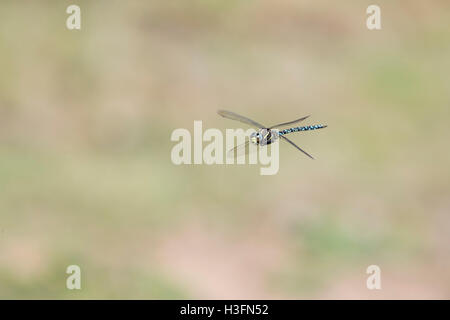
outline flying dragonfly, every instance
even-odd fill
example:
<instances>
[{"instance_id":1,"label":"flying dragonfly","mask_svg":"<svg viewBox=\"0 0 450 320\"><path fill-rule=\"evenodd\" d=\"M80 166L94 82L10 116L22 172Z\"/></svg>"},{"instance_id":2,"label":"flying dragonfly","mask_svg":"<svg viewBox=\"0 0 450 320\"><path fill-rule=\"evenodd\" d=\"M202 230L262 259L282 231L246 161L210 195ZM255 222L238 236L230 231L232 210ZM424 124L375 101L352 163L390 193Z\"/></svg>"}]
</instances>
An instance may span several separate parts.
<instances>
[{"instance_id":1,"label":"flying dragonfly","mask_svg":"<svg viewBox=\"0 0 450 320\"><path fill-rule=\"evenodd\" d=\"M248 144L251 143L255 145L262 146L269 145L275 142L279 139L287 142L312 159L314 159L311 155L302 149L285 136L290 133L315 130L325 128L328 126L322 124L306 126L299 126L281 130L274 129L280 127L289 126L300 122L308 118L310 116L306 116L295 120L274 125L270 127L265 126L249 118L242 116L230 111L223 110L219 110L218 114L226 118L242 122L257 128L257 131L251 134L248 141L242 145L238 146L228 152L234 154L234 150L243 148L247 148Z\"/></svg>"}]
</instances>

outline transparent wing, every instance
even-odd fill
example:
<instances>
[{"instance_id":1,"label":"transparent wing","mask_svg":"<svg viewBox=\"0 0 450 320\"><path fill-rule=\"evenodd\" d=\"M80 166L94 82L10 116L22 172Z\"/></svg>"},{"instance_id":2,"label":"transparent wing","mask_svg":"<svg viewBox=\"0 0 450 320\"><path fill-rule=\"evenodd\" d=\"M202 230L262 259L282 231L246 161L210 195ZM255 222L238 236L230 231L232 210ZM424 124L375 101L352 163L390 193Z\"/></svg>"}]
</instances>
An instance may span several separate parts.
<instances>
[{"instance_id":1,"label":"transparent wing","mask_svg":"<svg viewBox=\"0 0 450 320\"><path fill-rule=\"evenodd\" d=\"M270 129L274 128L279 127L290 125L300 122L308 118L309 117L311 116L309 115L304 117L303 117L292 121L279 124L272 126L268 129Z\"/></svg>"},{"instance_id":2,"label":"transparent wing","mask_svg":"<svg viewBox=\"0 0 450 320\"><path fill-rule=\"evenodd\" d=\"M236 114L236 113L224 110L218 110L218 114L222 116L223 117L234 120L239 121L243 123L248 124L255 127L260 128L265 128L265 126L246 117Z\"/></svg>"},{"instance_id":3,"label":"transparent wing","mask_svg":"<svg viewBox=\"0 0 450 320\"><path fill-rule=\"evenodd\" d=\"M282 136L279 137L285 140L292 145L297 149L299 150L312 159L315 159L312 156L305 151L303 150L299 147L293 142L284 136L280 135Z\"/></svg>"},{"instance_id":4,"label":"transparent wing","mask_svg":"<svg viewBox=\"0 0 450 320\"><path fill-rule=\"evenodd\" d=\"M246 141L246 142L235 147L231 149L227 152L227 157L230 158L237 158L249 154L249 148L250 150L249 141Z\"/></svg>"},{"instance_id":5,"label":"transparent wing","mask_svg":"<svg viewBox=\"0 0 450 320\"><path fill-rule=\"evenodd\" d=\"M253 154L258 151L261 146L255 145L251 143L247 140L246 142L235 147L231 149L227 152L227 157L236 159L237 158L251 154Z\"/></svg>"}]
</instances>

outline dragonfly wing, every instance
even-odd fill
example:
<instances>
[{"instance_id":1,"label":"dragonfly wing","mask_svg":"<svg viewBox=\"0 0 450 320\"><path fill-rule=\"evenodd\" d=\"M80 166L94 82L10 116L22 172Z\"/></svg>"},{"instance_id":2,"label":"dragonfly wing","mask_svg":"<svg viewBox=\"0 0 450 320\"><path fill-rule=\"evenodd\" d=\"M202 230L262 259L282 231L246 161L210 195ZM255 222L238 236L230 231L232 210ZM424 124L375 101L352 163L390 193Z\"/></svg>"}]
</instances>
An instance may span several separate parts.
<instances>
[{"instance_id":1,"label":"dragonfly wing","mask_svg":"<svg viewBox=\"0 0 450 320\"><path fill-rule=\"evenodd\" d=\"M299 150L312 159L315 159L312 156L305 151L303 150L299 147L293 142L289 139L282 135L280 135L280 139L281 138L285 140Z\"/></svg>"},{"instance_id":2,"label":"dragonfly wing","mask_svg":"<svg viewBox=\"0 0 450 320\"><path fill-rule=\"evenodd\" d=\"M292 121L279 124L269 127L271 128L268 129L272 129L276 127L280 127L294 124L302 121L308 118L309 117L311 116L309 115L304 117L303 117Z\"/></svg>"},{"instance_id":3,"label":"dragonfly wing","mask_svg":"<svg viewBox=\"0 0 450 320\"><path fill-rule=\"evenodd\" d=\"M224 110L219 110L218 113L220 115L223 117L234 120L239 121L246 124L259 128L264 128L266 127L261 124L256 122L246 117L236 114L236 113Z\"/></svg>"},{"instance_id":4,"label":"dragonfly wing","mask_svg":"<svg viewBox=\"0 0 450 320\"><path fill-rule=\"evenodd\" d=\"M230 158L238 158L247 155L251 153L252 154L259 149L259 146L256 146L252 144L251 145L249 141L246 141L246 142L235 147L231 149L227 152L227 157Z\"/></svg>"}]
</instances>

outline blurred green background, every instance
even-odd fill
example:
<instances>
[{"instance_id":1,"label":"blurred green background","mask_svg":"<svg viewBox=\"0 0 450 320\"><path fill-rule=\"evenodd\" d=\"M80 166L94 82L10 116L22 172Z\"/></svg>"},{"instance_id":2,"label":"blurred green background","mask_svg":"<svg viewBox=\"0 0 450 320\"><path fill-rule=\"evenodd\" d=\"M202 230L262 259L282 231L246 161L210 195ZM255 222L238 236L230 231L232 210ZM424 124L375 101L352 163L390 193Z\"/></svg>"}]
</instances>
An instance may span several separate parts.
<instances>
[{"instance_id":1,"label":"blurred green background","mask_svg":"<svg viewBox=\"0 0 450 320\"><path fill-rule=\"evenodd\" d=\"M205 0L183 1L0 1L0 298L75 299L265 298L269 299L318 298L450 298L450 154L449 150L450 82L450 4L446 1L271 1ZM281 163L278 175L261 177L258 166L175 166L170 159L172 130L179 128L193 129L193 120L203 120L203 129L239 127L237 123L218 117L216 109L229 109L269 125L311 114L308 124L327 123L328 129L293 136L293 140L316 157L314 162L286 144L280 145ZM366 27L366 7L372 3L381 6L382 30L370 32ZM382 291L366 289L366 268L373 263L381 267ZM82 269L82 290L66 290L66 270L73 263ZM81 31L66 29L66 6L75 3L81 7Z\"/></svg>"}]
</instances>

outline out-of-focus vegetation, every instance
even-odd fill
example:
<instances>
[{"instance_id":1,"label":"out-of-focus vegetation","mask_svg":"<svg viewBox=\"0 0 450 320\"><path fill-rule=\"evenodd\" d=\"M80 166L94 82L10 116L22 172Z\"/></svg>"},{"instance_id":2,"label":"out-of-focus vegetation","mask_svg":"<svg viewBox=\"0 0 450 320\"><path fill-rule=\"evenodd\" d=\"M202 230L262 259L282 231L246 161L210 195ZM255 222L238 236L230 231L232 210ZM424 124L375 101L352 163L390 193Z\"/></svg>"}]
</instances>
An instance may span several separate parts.
<instances>
[{"instance_id":1,"label":"out-of-focus vegetation","mask_svg":"<svg viewBox=\"0 0 450 320\"><path fill-rule=\"evenodd\" d=\"M1 1L0 6L0 298L334 298L450 298L450 154L449 150L450 70L450 7L447 1L382 2L382 31L368 31L365 24L368 1L185 1L97 1L78 1L82 11L82 30L67 31L65 9L72 1ZM318 159L313 162L286 144L281 146L281 168L276 176L260 176L257 166L174 166L170 160L171 132L176 128L193 129L193 120L203 120L203 128L237 126L214 113L224 107L270 125L312 113L311 123L328 123L328 129L298 135L292 138ZM82 268L82 291L67 291L65 268L74 263ZM382 291L366 290L366 268L373 263L382 269Z\"/></svg>"}]
</instances>

